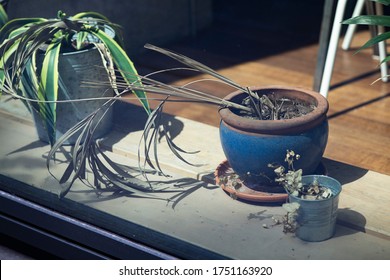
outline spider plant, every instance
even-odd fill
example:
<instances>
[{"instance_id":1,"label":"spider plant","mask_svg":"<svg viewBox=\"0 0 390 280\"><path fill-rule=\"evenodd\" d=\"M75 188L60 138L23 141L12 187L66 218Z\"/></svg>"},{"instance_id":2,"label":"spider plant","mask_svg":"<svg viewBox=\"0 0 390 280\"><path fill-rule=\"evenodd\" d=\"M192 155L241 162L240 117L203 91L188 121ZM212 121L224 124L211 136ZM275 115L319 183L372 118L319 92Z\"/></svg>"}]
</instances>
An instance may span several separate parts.
<instances>
[{"instance_id":1,"label":"spider plant","mask_svg":"<svg viewBox=\"0 0 390 280\"><path fill-rule=\"evenodd\" d=\"M62 101L58 100L59 78L58 70L60 53L85 49L95 47L99 50L102 60L101 67L105 67L111 86L115 89L117 76L121 77L128 84L140 84L137 72L131 60L122 48L121 31L119 26L111 22L104 16L95 12L83 12L70 17L59 10L57 17L52 19L38 18L20 18L9 21L0 31L0 73L1 91L23 100L29 104L29 108L36 111L42 119L48 134L50 143L53 147L56 140L56 106L58 102L72 102L81 100L70 100ZM133 92L139 99L146 111L150 113L149 105L143 90L134 90ZM114 30L115 38L106 30ZM43 63L39 63L39 57L43 55ZM114 65L118 71L114 72Z\"/></svg>"},{"instance_id":2,"label":"spider plant","mask_svg":"<svg viewBox=\"0 0 390 280\"><path fill-rule=\"evenodd\" d=\"M379 26L390 27L390 16L384 15L360 15L343 21L343 24L349 24L366 25ZM357 51L358 52L364 49L371 47L376 44L383 42L390 38L390 32L384 32L374 37L367 41L364 45L360 47ZM371 1L380 3L389 6L390 4L390 0L371 0ZM385 63L390 61L390 55L389 55L379 63Z\"/></svg>"},{"instance_id":3,"label":"spider plant","mask_svg":"<svg viewBox=\"0 0 390 280\"><path fill-rule=\"evenodd\" d=\"M186 151L177 146L172 139L168 129L163 124L162 117L163 107L166 102L197 102L211 104L221 108L227 107L253 114L261 118L262 111L269 111L273 105L271 101L258 96L256 92L252 92L249 88L240 85L228 78L221 75L205 65L183 55L148 44L146 48L162 53L181 62L189 67L174 68L156 72L143 76L135 75L135 82L119 81L115 84L118 95L108 102L116 102L123 94L134 91L139 91L153 93L158 96L153 98L161 102L148 117L140 143L138 153L139 166L130 172L127 167L116 163L104 154L100 140L93 140L91 136L98 125L93 119L103 115L100 111L108 108L103 106L73 127L56 142L50 151L47 158L47 167L50 173L51 161L67 139L76 133L81 132L71 154L71 160L59 181L64 187L60 195L64 196L69 191L76 179L79 179L89 186L101 189L103 185L111 188L134 192L145 192L156 191L147 176L151 174L165 175L160 165L158 157L158 142L161 137L165 138L167 145L178 158L188 164L193 165L185 159L184 155L194 153L198 151ZM152 78L153 75L162 72L184 70L194 71L198 73L211 75L214 79L202 79L195 82L212 81L227 84L234 88L246 92L250 101L248 106L228 101L208 93L191 88L194 82L181 86L165 84ZM95 176L93 184L87 180L87 166ZM99 81L85 81L86 86L92 87L102 82ZM149 95L148 100L152 99Z\"/></svg>"}]
</instances>

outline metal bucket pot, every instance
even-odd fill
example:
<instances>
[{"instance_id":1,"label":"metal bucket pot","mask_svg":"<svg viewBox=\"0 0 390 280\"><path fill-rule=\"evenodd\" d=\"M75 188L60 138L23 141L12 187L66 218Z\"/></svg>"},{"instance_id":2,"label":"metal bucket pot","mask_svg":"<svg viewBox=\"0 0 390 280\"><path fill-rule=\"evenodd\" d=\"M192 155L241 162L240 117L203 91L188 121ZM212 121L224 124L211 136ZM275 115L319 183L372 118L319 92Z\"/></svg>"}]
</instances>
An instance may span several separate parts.
<instances>
[{"instance_id":1,"label":"metal bucket pot","mask_svg":"<svg viewBox=\"0 0 390 280\"><path fill-rule=\"evenodd\" d=\"M107 100L98 98L105 97L110 97L114 96L113 90L108 86L109 82L106 71L102 65L100 54L96 48L79 51L66 53L61 54L59 60L59 85L58 100L73 100L90 98L90 101L57 103L56 116L56 139L60 137L73 126L103 105ZM94 134L94 138L101 137L110 131L112 126L113 112L111 107L100 121L97 129ZM48 134L41 119L36 112L32 112L34 117L39 138L43 141L49 142ZM99 87L89 87L82 84L86 81L106 81L107 86L103 84ZM74 144L79 134L71 136L65 144ZM98 116L97 120L101 119Z\"/></svg>"},{"instance_id":2,"label":"metal bucket pot","mask_svg":"<svg viewBox=\"0 0 390 280\"><path fill-rule=\"evenodd\" d=\"M319 175L308 175L302 177L302 181L303 185L312 183L316 178L320 185L327 187L331 190L333 194L330 198L322 200L306 200L290 195L289 196L289 202L291 203L295 202L299 203L298 215L297 219L298 227L296 231L296 236L305 241L322 241L330 238L334 235L338 208L339 195L342 189L340 182L331 177Z\"/></svg>"}]
</instances>

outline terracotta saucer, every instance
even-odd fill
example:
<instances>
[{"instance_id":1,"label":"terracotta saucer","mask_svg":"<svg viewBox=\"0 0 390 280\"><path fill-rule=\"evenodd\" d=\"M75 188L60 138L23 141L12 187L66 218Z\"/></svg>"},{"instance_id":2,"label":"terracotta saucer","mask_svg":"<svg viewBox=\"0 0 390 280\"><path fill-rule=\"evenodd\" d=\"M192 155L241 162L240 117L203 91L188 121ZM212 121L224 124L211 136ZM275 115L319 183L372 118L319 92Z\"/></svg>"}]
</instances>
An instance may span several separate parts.
<instances>
[{"instance_id":1,"label":"terracotta saucer","mask_svg":"<svg viewBox=\"0 0 390 280\"><path fill-rule=\"evenodd\" d=\"M222 182L224 176L230 176L235 174L228 161L224 160L216 169L214 174L215 176L216 184L220 186L223 190L229 194L234 198L241 199L247 201L268 203L285 202L287 201L288 197L287 193L286 193L278 187L265 187L270 189L275 188L275 192L271 192L259 191L252 189L245 185L240 179L236 179L236 182L238 182L239 186L238 188L233 186L231 181L227 182ZM321 163L318 170L320 174L326 173L325 168Z\"/></svg>"}]
</instances>

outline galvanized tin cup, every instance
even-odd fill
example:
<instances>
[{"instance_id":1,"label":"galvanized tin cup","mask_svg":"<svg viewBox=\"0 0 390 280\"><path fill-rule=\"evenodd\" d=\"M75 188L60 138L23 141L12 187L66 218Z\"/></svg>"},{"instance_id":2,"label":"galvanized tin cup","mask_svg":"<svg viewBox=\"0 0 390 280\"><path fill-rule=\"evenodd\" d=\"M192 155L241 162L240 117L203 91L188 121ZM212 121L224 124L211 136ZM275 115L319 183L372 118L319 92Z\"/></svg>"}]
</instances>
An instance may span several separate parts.
<instances>
[{"instance_id":1,"label":"galvanized tin cup","mask_svg":"<svg viewBox=\"0 0 390 280\"><path fill-rule=\"evenodd\" d=\"M322 175L307 175L302 177L302 181L303 185L312 183L316 178L320 185L327 187L331 190L333 195L330 198L322 200L306 200L290 195L289 196L289 203L296 202L300 204L298 211L298 215L297 219L298 227L296 231L296 236L303 240L316 242L325 240L330 238L334 235L337 215L339 196L342 188L340 183L334 178Z\"/></svg>"}]
</instances>

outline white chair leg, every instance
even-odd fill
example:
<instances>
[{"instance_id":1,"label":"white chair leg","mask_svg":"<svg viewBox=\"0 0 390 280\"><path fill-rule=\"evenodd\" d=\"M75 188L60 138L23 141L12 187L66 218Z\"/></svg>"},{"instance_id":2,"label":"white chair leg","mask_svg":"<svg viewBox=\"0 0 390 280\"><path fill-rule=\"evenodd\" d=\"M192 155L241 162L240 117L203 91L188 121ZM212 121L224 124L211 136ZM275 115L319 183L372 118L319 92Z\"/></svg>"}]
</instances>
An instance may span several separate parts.
<instances>
[{"instance_id":1,"label":"white chair leg","mask_svg":"<svg viewBox=\"0 0 390 280\"><path fill-rule=\"evenodd\" d=\"M354 24L349 24L343 42L341 47L342 47L343 50L348 50L350 46L353 36L356 30L356 25ZM355 7L353 12L352 17L355 17L361 15L362 11L364 6L365 0L358 0Z\"/></svg>"},{"instance_id":2,"label":"white chair leg","mask_svg":"<svg viewBox=\"0 0 390 280\"><path fill-rule=\"evenodd\" d=\"M335 59L340 35L341 27L341 23L343 19L345 9L347 0L338 0L337 6L331 34L328 50L325 63L323 75L320 88L320 93L325 97L327 97L329 89Z\"/></svg>"},{"instance_id":3,"label":"white chair leg","mask_svg":"<svg viewBox=\"0 0 390 280\"><path fill-rule=\"evenodd\" d=\"M378 43L379 55L379 59L381 63L386 57L387 55L386 47L386 43L383 41L382 41ZM382 63L380 64L381 74L381 78L383 82L387 82L388 80L388 70L387 63ZM383 5L377 2L375 3L376 13L378 15L383 15ZM378 35L383 33L385 31L383 26L378 26Z\"/></svg>"},{"instance_id":4,"label":"white chair leg","mask_svg":"<svg viewBox=\"0 0 390 280\"><path fill-rule=\"evenodd\" d=\"M387 63L385 62L380 64L381 74L381 80L384 82L388 82L388 70ZM383 61L386 57L385 42L381 42L377 45L379 45L379 53L380 61Z\"/></svg>"}]
</instances>

